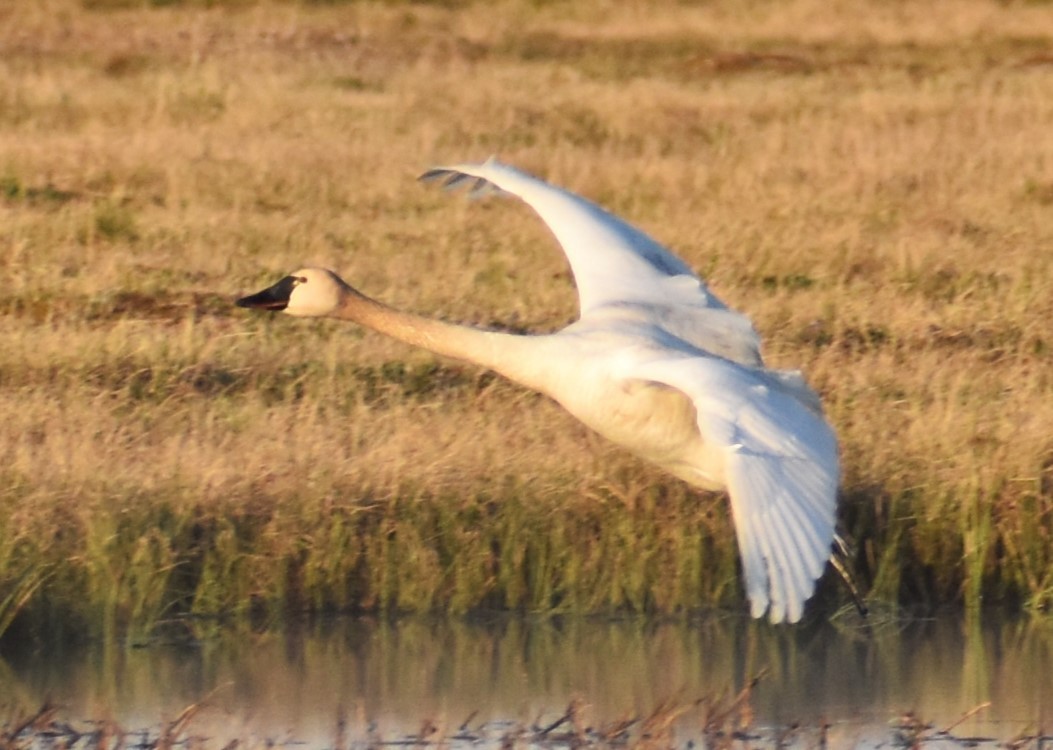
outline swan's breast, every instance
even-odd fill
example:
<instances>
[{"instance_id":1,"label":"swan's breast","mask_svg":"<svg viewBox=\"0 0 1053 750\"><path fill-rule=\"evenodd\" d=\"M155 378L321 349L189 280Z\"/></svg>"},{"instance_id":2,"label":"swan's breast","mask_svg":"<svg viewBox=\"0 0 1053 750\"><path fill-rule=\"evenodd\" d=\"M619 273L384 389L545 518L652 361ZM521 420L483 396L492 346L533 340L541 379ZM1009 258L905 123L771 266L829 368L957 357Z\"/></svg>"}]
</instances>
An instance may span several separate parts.
<instances>
[{"instance_id":1,"label":"swan's breast","mask_svg":"<svg viewBox=\"0 0 1053 750\"><path fill-rule=\"evenodd\" d=\"M623 311L619 317L612 313L606 320L582 320L559 333L530 338L529 349L515 359L516 368L501 368L506 375L553 398L583 423L607 439L695 485L711 489L724 488L723 454L707 445L699 430L695 405L684 391L658 382L628 376L635 362L665 357L685 343L645 320L641 321Z\"/></svg>"},{"instance_id":2,"label":"swan's breast","mask_svg":"<svg viewBox=\"0 0 1053 750\"><path fill-rule=\"evenodd\" d=\"M654 382L634 379L608 381L602 385L595 383L586 397L565 401L557 398L568 411L605 438L626 448L646 460L695 485L710 489L724 488L722 460L703 440L698 426L696 410L690 398L680 390Z\"/></svg>"}]
</instances>

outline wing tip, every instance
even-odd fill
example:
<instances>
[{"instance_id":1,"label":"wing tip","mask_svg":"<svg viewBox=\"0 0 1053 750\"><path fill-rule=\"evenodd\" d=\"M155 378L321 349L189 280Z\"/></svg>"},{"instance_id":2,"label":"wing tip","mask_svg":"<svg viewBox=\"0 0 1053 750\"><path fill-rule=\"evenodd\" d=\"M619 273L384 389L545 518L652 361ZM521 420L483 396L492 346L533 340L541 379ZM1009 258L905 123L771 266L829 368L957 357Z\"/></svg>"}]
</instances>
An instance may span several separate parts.
<instances>
[{"instance_id":1,"label":"wing tip","mask_svg":"<svg viewBox=\"0 0 1053 750\"><path fill-rule=\"evenodd\" d=\"M497 158L496 154L492 154L484 160L477 162L460 162L452 164L438 165L429 168L417 178L421 182L429 182L452 173L458 173L476 177L483 176L478 173L497 167L505 166Z\"/></svg>"},{"instance_id":2,"label":"wing tip","mask_svg":"<svg viewBox=\"0 0 1053 750\"><path fill-rule=\"evenodd\" d=\"M456 190L464 184L469 183L468 195L472 198L476 198L495 193L499 194L506 192L491 179L492 170L503 165L496 160L496 155L492 155L484 161L476 163L465 163L432 167L417 177L417 181L424 183L442 182L441 187L448 191Z\"/></svg>"},{"instance_id":3,"label":"wing tip","mask_svg":"<svg viewBox=\"0 0 1053 750\"><path fill-rule=\"evenodd\" d=\"M755 619L761 618L769 609L769 601L766 593L761 592L750 595L750 615Z\"/></svg>"}]
</instances>

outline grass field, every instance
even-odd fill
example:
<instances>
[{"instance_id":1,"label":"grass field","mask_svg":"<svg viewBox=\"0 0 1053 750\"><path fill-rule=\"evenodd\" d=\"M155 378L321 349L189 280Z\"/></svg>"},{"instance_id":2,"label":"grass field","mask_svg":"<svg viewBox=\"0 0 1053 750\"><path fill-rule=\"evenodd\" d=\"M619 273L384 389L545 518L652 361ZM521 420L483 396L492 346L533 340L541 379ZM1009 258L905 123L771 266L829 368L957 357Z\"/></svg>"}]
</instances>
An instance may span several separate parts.
<instances>
[{"instance_id":1,"label":"grass field","mask_svg":"<svg viewBox=\"0 0 1053 750\"><path fill-rule=\"evenodd\" d=\"M27 0L0 7L0 627L32 632L75 625L97 632L148 633L161 620L185 614L240 616L339 610L687 611L713 606L744 607L725 500L698 494L591 435L551 402L479 372L343 324L247 314L230 303L306 263L331 266L366 292L394 305L445 319L533 332L554 330L573 319L577 302L565 262L545 228L523 204L499 199L471 202L414 182L432 164L498 156L593 198L644 228L699 269L719 296L754 319L771 365L801 368L820 393L843 446L843 525L858 547L856 567L873 599L909 606L994 603L1039 612L1053 603L1053 6L1047 3L675 2L224 3ZM828 579L815 612L829 611L844 598Z\"/></svg>"}]
</instances>

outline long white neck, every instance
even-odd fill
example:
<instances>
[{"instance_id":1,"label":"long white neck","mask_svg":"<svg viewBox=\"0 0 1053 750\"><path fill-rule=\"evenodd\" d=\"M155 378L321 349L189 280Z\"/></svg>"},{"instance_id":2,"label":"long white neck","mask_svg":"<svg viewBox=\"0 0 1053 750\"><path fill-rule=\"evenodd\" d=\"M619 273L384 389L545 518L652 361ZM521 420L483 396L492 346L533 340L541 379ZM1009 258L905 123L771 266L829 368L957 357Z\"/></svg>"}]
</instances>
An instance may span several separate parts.
<instances>
[{"instance_id":1,"label":"long white neck","mask_svg":"<svg viewBox=\"0 0 1053 750\"><path fill-rule=\"evenodd\" d=\"M366 296L347 285L341 297L341 303L328 317L352 321L380 332L411 345L423 348L440 355L473 363L495 371L514 381L538 391L548 393L544 369L538 366L540 350L546 348L548 336L519 335L487 330L445 322L398 310Z\"/></svg>"}]
</instances>

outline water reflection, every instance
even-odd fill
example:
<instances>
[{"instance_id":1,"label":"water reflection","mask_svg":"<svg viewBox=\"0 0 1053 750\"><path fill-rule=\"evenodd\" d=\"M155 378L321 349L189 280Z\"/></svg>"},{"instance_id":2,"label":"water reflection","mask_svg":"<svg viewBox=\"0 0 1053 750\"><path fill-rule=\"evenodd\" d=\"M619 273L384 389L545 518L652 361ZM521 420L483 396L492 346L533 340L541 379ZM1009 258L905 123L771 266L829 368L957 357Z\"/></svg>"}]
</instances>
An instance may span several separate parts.
<instances>
[{"instance_id":1,"label":"water reflection","mask_svg":"<svg viewBox=\"0 0 1053 750\"><path fill-rule=\"evenodd\" d=\"M887 736L889 720L909 709L940 726L949 725L974 706L990 701L991 706L955 730L1007 739L1021 731L1043 727L1053 716L1053 628L1044 623L931 621L879 628L870 633L826 623L809 628L776 628L732 618L686 622L507 619L473 622L340 620L305 633L214 639L195 647L120 648L111 644L27 649L7 644L0 662L0 702L29 709L48 699L60 703L70 717L112 717L126 727L148 727L207 697L208 709L195 724L211 737L293 738L331 747L339 715L346 715L353 734L374 721L385 736L414 731L426 717L453 728L474 713L473 723L494 719L533 721L539 716L557 716L574 696L585 698L593 722L649 711L669 697L685 701L739 691L753 675L766 671L751 700L756 724L767 726L826 721L850 737Z\"/></svg>"}]
</instances>

